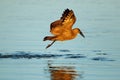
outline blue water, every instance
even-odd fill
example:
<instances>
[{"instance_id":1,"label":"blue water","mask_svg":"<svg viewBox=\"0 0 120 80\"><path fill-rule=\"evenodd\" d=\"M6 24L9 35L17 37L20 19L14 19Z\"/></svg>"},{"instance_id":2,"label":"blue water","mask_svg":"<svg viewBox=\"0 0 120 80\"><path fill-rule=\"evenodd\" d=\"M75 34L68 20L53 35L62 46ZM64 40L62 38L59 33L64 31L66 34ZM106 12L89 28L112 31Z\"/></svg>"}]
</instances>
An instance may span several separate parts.
<instances>
[{"instance_id":1,"label":"blue water","mask_svg":"<svg viewBox=\"0 0 120 80\"><path fill-rule=\"evenodd\" d=\"M119 61L120 53L120 26L120 9L119 0L78 0L80 1L74 0L63 0L65 1L49 0L44 1L42 0L1 0L0 3L0 80L50 80L51 77L48 65L49 61L52 66L66 66L70 67L71 66L75 68L76 74L80 75L82 76L76 76L76 80L113 80L120 80L120 59ZM73 27L78 27L82 30L85 35L85 38L82 38L79 34L76 39L68 41L60 42L55 42L50 48L46 49L44 48L51 42L49 41L44 42L43 39L45 36L50 35L49 29L50 23L60 18L63 11L67 8L72 9L77 17L77 20Z\"/></svg>"}]
</instances>

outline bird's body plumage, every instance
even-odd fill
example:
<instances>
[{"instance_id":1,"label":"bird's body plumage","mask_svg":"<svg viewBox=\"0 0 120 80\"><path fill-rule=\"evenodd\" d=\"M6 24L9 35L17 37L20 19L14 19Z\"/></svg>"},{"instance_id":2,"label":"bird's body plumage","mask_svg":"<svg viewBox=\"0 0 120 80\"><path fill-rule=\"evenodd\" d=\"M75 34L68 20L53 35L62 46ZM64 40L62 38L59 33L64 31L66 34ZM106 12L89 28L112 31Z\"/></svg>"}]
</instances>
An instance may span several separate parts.
<instances>
[{"instance_id":1,"label":"bird's body plumage","mask_svg":"<svg viewBox=\"0 0 120 80\"><path fill-rule=\"evenodd\" d=\"M61 18L60 19L55 21L50 24L50 32L55 36L46 36L44 39L44 41L48 40L55 41L53 42L58 41L62 41L74 39L77 35L79 33L84 37L85 37L79 28L76 28L72 29L73 24L76 22L76 18L73 11L68 9L66 9L63 13ZM51 46L50 44L47 48Z\"/></svg>"}]
</instances>

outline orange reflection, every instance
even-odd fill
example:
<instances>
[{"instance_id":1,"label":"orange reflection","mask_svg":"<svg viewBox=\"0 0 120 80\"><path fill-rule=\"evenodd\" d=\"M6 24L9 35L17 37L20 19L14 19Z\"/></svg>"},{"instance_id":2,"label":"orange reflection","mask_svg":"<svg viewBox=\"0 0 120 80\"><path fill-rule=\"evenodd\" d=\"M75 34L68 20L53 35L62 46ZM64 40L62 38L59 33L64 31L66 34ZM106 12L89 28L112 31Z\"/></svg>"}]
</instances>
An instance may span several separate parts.
<instances>
[{"instance_id":1,"label":"orange reflection","mask_svg":"<svg viewBox=\"0 0 120 80\"><path fill-rule=\"evenodd\" d=\"M77 75L76 71L75 71L74 67L63 66L59 67L55 66L50 66L49 64L49 69L51 76L51 80L75 80L75 79Z\"/></svg>"}]
</instances>

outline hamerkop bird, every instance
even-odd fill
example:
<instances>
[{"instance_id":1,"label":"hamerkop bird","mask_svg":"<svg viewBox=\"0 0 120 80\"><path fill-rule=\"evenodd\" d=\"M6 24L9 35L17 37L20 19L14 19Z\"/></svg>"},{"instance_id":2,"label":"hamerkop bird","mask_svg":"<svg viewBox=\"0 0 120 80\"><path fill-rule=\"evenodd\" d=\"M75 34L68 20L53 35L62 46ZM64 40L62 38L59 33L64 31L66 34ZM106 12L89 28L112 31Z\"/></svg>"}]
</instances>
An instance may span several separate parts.
<instances>
[{"instance_id":1,"label":"hamerkop bird","mask_svg":"<svg viewBox=\"0 0 120 80\"><path fill-rule=\"evenodd\" d=\"M61 18L60 19L55 21L50 24L50 32L55 36L47 36L42 40L45 41L47 40L54 41L45 48L47 48L51 46L55 41L62 41L74 39L77 35L78 34L79 34L83 37L86 37L84 35L79 28L76 28L72 29L72 27L76 20L76 18L74 14L73 10L66 9L63 13Z\"/></svg>"}]
</instances>

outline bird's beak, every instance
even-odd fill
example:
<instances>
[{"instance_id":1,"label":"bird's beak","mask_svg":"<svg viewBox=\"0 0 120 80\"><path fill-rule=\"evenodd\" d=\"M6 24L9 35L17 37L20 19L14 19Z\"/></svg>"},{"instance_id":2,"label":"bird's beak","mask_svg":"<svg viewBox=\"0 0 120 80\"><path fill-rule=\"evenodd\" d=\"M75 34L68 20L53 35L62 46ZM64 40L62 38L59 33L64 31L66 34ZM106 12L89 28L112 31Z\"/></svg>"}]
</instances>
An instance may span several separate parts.
<instances>
[{"instance_id":1,"label":"bird's beak","mask_svg":"<svg viewBox=\"0 0 120 80\"><path fill-rule=\"evenodd\" d=\"M80 31L80 35L84 38L85 38L84 34Z\"/></svg>"}]
</instances>

